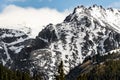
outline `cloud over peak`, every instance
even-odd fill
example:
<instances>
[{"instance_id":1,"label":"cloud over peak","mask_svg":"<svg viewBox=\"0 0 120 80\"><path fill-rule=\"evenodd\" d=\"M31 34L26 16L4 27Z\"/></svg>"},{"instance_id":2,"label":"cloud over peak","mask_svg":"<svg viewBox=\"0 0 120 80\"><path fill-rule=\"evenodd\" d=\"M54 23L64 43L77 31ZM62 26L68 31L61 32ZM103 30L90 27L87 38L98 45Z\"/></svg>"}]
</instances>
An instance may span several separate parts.
<instances>
[{"instance_id":1,"label":"cloud over peak","mask_svg":"<svg viewBox=\"0 0 120 80\"><path fill-rule=\"evenodd\" d=\"M23 26L26 26L31 28L33 32L32 31L32 36L36 36L40 31L43 27L43 26L48 24L51 23L56 24L62 22L69 13L69 11L61 12L58 11L54 9L46 8L41 8L37 9L29 7L28 8L24 8L13 5L8 5L10 6L5 7L3 11L0 14L0 27L6 28L10 28L12 27L9 26L13 26L12 29L13 28L17 29L17 27L21 27L17 25L19 24Z\"/></svg>"}]
</instances>

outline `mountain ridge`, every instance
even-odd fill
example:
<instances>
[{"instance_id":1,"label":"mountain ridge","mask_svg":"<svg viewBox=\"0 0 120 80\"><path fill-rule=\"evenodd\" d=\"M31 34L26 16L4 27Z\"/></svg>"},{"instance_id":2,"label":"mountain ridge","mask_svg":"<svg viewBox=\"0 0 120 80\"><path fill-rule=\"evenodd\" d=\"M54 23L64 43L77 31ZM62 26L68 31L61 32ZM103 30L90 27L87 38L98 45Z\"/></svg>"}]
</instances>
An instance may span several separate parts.
<instances>
[{"instance_id":1,"label":"mountain ridge","mask_svg":"<svg viewBox=\"0 0 120 80\"><path fill-rule=\"evenodd\" d=\"M1 46L5 47L0 49L2 49L0 58L1 63L5 62L3 60L3 56L6 55L6 56L9 54L14 56L15 53L17 57L13 58L13 62L9 58L8 60L9 63L9 59L14 64L8 65L8 67L21 70L27 70L31 72L31 74L35 72L37 72L42 74L46 77L43 79L52 80L53 80L56 73L59 65L61 61L63 61L65 74L68 74L70 70L82 63L87 56L91 56L91 57L97 54L104 55L107 53L120 47L120 29L119 25L120 17L120 11L115 9L109 8L110 9L105 9L101 6L94 5L91 7L87 8L83 6L79 6L74 9L73 13L67 16L65 20L61 23L55 25L51 24L47 25L38 35L35 39L32 39L27 35L23 32L20 32L24 34L25 38L16 34L20 33L19 32L14 34L12 33L15 31L10 31L9 29L5 29L8 31L1 33L0 37L4 36L6 39L8 37L7 41L12 40L9 44L13 45L9 48L7 45L7 48L3 43ZM16 47L16 44L20 49L20 46L23 46L20 51L16 54L16 49L17 48L12 47L15 45ZM1 43L3 42L6 43L4 39L1 38ZM11 34L6 36L4 35L9 32ZM11 39L10 36L12 35L12 38L16 38L16 39L17 40ZM18 41L18 45L17 45L16 40L22 41L20 42ZM12 49L14 49L15 51L11 53ZM17 35L17 38L14 36ZM21 40L24 39L26 40Z\"/></svg>"}]
</instances>

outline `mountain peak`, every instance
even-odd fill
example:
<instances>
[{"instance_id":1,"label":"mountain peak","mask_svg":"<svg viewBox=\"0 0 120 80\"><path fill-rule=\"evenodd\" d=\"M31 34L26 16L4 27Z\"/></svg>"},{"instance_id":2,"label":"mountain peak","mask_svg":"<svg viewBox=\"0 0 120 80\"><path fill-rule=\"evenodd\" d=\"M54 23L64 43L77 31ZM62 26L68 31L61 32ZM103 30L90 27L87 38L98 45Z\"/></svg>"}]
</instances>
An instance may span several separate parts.
<instances>
[{"instance_id":1,"label":"mountain peak","mask_svg":"<svg viewBox=\"0 0 120 80\"><path fill-rule=\"evenodd\" d=\"M78 7L74 8L73 14L76 13L83 12L86 8L82 5L80 6L76 6Z\"/></svg>"},{"instance_id":2,"label":"mountain peak","mask_svg":"<svg viewBox=\"0 0 120 80\"><path fill-rule=\"evenodd\" d=\"M91 10L96 9L101 9L105 10L105 8L104 8L100 5L93 4L95 5L88 7L88 8L83 5L75 7L73 13L73 14L76 13L81 13L82 12Z\"/></svg>"},{"instance_id":3,"label":"mountain peak","mask_svg":"<svg viewBox=\"0 0 120 80\"><path fill-rule=\"evenodd\" d=\"M82 5L78 6L74 9L73 13L67 16L63 23L60 23L56 25L50 24L45 27L38 35L35 39L29 39L27 35L22 36L14 36L14 34L10 33L15 37L12 37L12 38L16 37L13 39L10 37L6 37L6 32L0 34L5 35L3 39L1 36L1 40L6 44L1 45L3 46L3 50L2 50L6 55L11 54L13 54L10 56L14 56L13 51L16 52L18 58L20 55L20 61L19 61L21 64L16 64L16 63L16 59L14 65L15 63L17 67L19 70L19 65L21 65L20 68L21 69L25 68L21 61L21 58L23 62L25 60L27 64L26 67L28 70L28 67L30 71L35 71L35 70L44 74L47 78L47 80L54 80L54 73L56 73L59 65L60 61L63 61L64 66L63 67L65 70L65 74L66 74L72 69L81 64L86 57L89 56L93 56L96 54L104 55L105 54L120 47L120 26L119 28L120 22L120 15L119 10L110 8L111 9L106 9L101 6L94 5L88 8ZM7 44L5 41L9 39L11 40L11 43L8 43L10 45L5 45ZM7 36L10 36L8 32ZM17 34L15 35L19 35L21 33ZM16 51L17 47L18 48L17 52ZM7 61L9 59L9 55L8 57ZM16 40L18 40L17 44ZM3 59L0 60L4 60L4 57ZM20 44L18 43L21 42Z\"/></svg>"},{"instance_id":4,"label":"mountain peak","mask_svg":"<svg viewBox=\"0 0 120 80\"><path fill-rule=\"evenodd\" d=\"M119 10L111 8L112 7L105 9L107 8L105 8L101 5L99 5L95 4L89 7L86 7L83 5L78 6L74 8L73 13L74 14L85 12L94 11L99 11L103 10L105 13L108 9L108 11L114 12L114 10L118 10L116 11L120 12ZM102 13L102 12L101 11L101 13Z\"/></svg>"},{"instance_id":5,"label":"mountain peak","mask_svg":"<svg viewBox=\"0 0 120 80\"><path fill-rule=\"evenodd\" d=\"M106 22L108 25L112 25L114 29L118 32L119 31L120 33L120 26L119 28L120 22L119 24L120 20L120 11L116 9L110 8L106 9L104 8L100 5L101 6L95 5L94 5L90 7L88 7L88 8L83 6L82 4L81 6L77 6L74 10L72 14L68 15L64 21L65 22L71 22L72 20L72 22L76 21L80 22L82 18L86 16L87 17L93 19L95 22L97 20L100 24L101 25L105 27L106 27Z\"/></svg>"}]
</instances>

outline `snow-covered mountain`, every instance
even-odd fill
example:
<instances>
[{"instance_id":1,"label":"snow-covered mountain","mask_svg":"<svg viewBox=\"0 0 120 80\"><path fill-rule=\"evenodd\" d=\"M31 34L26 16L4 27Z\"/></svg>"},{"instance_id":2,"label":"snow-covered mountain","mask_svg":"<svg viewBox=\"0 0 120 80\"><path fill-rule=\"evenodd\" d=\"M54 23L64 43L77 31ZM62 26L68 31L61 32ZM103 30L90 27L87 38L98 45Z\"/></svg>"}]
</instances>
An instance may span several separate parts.
<instances>
[{"instance_id":1,"label":"snow-covered mountain","mask_svg":"<svg viewBox=\"0 0 120 80\"><path fill-rule=\"evenodd\" d=\"M86 56L92 56L96 54L104 55L106 53L112 50L117 49L120 47L120 22L119 24L120 18L120 11L116 9L112 9L112 8L105 9L101 6L94 5L91 7L87 8L83 6L79 6L74 9L73 13L72 13L66 17L66 18L63 22L56 25L50 24L45 27L39 34L35 39L31 39L26 35L22 32L18 32L10 30L7 31L11 33L4 32L5 31L7 30L0 30L3 31L0 36L2 36L1 39L1 61L4 65L8 65L6 61L11 62L10 68L11 67L17 69L24 70L28 69L32 72L39 72L46 77L43 78L46 79L53 80L55 74L56 74L58 66L62 60L64 64L65 73L67 74L69 71L77 66L82 63ZM12 54L17 55L17 58L13 57ZM6 57L4 59L3 57L5 53ZM2 38L4 36L5 40Z\"/></svg>"},{"instance_id":2,"label":"snow-covered mountain","mask_svg":"<svg viewBox=\"0 0 120 80\"><path fill-rule=\"evenodd\" d=\"M25 34L31 37L33 36L33 33L32 34L33 30L31 29L32 28L24 24L18 24L16 25L11 26L5 25L2 26L0 25L1 30L2 29L11 29L24 32ZM33 38L34 38L35 37L33 37Z\"/></svg>"},{"instance_id":3,"label":"snow-covered mountain","mask_svg":"<svg viewBox=\"0 0 120 80\"><path fill-rule=\"evenodd\" d=\"M62 23L55 25L49 24L45 29L41 31L37 37L37 38L41 40L46 44L44 48L31 53L34 55L35 53L35 56L33 60L37 63L34 64L43 70L45 70L46 67L46 73L46 74L53 75L52 72L57 70L57 66L61 60L65 63L64 64L65 73L68 73L69 71L70 70L81 63L82 63L85 57L91 55L98 54L98 53L102 55L105 53L120 47L120 28L119 26L120 14L119 10L113 9L112 8L106 9L102 8L102 6L93 5L92 7L86 8L83 6L79 6L74 9L73 13L66 17L66 18L63 23ZM44 57L43 52L44 51L45 51L44 54L45 54L50 57L48 58L42 60L42 57ZM47 70L49 67L51 69ZM41 64L42 61L42 66ZM51 64L50 62L51 60Z\"/></svg>"},{"instance_id":4,"label":"snow-covered mountain","mask_svg":"<svg viewBox=\"0 0 120 80\"><path fill-rule=\"evenodd\" d=\"M5 66L10 67L8 68L14 67L15 64L18 58L19 61L20 57L21 56L18 56L23 54L21 53L22 49L26 46L24 45L27 45L27 43L29 39L29 38L26 34L21 31L10 29L0 29L0 62L1 60L0 64L1 63Z\"/></svg>"}]
</instances>

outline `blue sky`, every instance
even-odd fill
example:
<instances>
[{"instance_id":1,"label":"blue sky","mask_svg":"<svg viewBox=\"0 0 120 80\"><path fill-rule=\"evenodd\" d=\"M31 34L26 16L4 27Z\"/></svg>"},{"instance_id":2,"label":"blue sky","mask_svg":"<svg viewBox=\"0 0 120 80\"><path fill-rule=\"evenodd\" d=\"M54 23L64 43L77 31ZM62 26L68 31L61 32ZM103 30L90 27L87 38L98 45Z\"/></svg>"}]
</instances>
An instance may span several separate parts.
<instances>
[{"instance_id":1,"label":"blue sky","mask_svg":"<svg viewBox=\"0 0 120 80\"><path fill-rule=\"evenodd\" d=\"M116 8L120 8L119 4L120 6L120 0L0 0L0 6L1 4L0 9L1 11L5 6L13 4L11 5L14 5L22 7L26 7L41 8L45 7L52 8L53 8L59 11L63 11L67 9L71 9L78 5L82 5L89 6L95 4L101 5L105 7L107 7L111 6Z\"/></svg>"}]
</instances>

